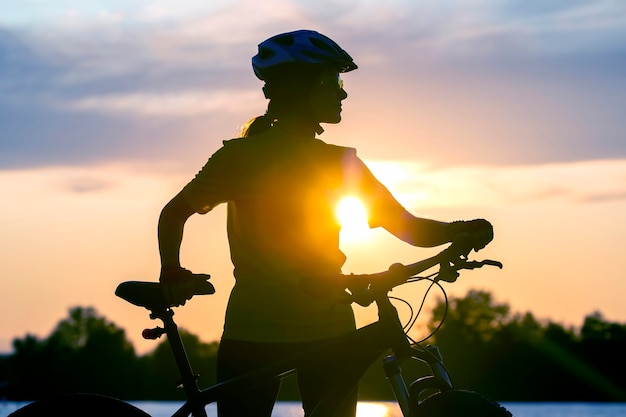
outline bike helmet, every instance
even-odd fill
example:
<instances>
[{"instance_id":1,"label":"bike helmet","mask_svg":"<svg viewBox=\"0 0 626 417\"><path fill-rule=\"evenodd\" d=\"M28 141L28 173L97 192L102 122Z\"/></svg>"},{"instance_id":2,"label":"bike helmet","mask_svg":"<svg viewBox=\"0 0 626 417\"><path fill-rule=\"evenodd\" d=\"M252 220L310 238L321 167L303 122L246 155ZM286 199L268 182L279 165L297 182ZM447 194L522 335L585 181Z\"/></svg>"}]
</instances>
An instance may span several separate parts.
<instances>
[{"instance_id":1,"label":"bike helmet","mask_svg":"<svg viewBox=\"0 0 626 417\"><path fill-rule=\"evenodd\" d=\"M273 36L258 45L258 52L252 59L252 64L255 75L261 80L266 81L273 68L283 64L293 63L298 64L327 65L336 68L338 72L342 73L354 70L357 66L350 55L331 39L315 31L309 30L299 30Z\"/></svg>"}]
</instances>

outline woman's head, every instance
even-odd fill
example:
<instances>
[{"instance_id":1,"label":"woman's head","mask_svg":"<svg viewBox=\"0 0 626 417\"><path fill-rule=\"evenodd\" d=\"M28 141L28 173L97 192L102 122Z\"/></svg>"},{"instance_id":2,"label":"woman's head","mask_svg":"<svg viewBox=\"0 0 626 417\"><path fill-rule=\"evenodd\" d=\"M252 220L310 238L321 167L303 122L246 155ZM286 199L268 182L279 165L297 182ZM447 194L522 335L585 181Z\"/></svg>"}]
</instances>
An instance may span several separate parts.
<instances>
[{"instance_id":1,"label":"woman's head","mask_svg":"<svg viewBox=\"0 0 626 417\"><path fill-rule=\"evenodd\" d=\"M354 70L357 66L349 55L333 41L329 38L316 32L307 30L300 30L274 36L259 44L258 54L252 58L252 66L257 77L265 82L263 89L265 95L270 101L265 119L272 121L288 117L306 118L319 127L319 123L338 123L341 119L341 101L347 97L340 83L339 74Z\"/></svg>"}]
</instances>

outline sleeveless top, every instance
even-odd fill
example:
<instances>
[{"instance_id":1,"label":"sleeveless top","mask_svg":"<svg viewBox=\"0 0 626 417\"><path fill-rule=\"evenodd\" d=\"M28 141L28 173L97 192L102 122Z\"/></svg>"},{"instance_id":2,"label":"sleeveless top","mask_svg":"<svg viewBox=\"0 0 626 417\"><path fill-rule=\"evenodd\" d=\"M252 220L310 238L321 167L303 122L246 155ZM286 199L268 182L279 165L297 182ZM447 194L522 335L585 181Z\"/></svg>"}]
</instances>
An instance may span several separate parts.
<instances>
[{"instance_id":1,"label":"sleeveless top","mask_svg":"<svg viewBox=\"0 0 626 417\"><path fill-rule=\"evenodd\" d=\"M196 212L203 214L222 203L227 203L227 232L236 282L229 299L226 315L223 338L259 342L298 342L330 338L345 334L355 329L354 316L350 305L344 302L337 289L331 292L329 280L341 272L346 257L339 249L340 225L335 213L337 204L345 195L352 195L360 199L367 208L370 228L385 224L385 219L402 215L404 209L357 156L355 149L327 144L319 139L294 137L275 128L258 135L228 140L210 158L199 173L183 188L183 195ZM320 289L311 293L306 287Z\"/></svg>"}]
</instances>

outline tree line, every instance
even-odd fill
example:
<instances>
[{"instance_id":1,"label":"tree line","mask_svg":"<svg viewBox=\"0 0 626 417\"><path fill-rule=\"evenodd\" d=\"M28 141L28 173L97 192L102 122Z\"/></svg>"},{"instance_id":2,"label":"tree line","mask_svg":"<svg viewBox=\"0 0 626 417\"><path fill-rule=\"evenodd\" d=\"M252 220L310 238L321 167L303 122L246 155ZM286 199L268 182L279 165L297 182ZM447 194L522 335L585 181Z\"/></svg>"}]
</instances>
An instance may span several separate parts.
<instances>
[{"instance_id":1,"label":"tree line","mask_svg":"<svg viewBox=\"0 0 626 417\"><path fill-rule=\"evenodd\" d=\"M626 325L607 321L598 311L586 316L580 328L567 328L550 321L539 321L530 313L513 313L507 303L496 303L489 292L471 290L463 297L439 300L433 310L428 326L432 332L445 317L445 323L426 342L438 345L456 386L474 390L499 401L626 401L626 379L622 373L623 356L626 351ZM13 340L13 353L0 357L0 380L3 397L9 400L30 400L66 392L95 392L127 400L180 400L184 398L183 392L175 387L179 377L168 345L163 339L151 353L137 355L124 330L100 315L92 307L74 307L45 340L29 335ZM215 383L215 370L218 342L207 343L181 328L181 334L194 371L200 374L198 384L204 388ZM375 363L362 378L360 389L362 400L393 400L380 363ZM299 397L295 383L290 376L284 381L279 400L294 400ZM406 374L418 373L422 365L409 363L403 367Z\"/></svg>"}]
</instances>

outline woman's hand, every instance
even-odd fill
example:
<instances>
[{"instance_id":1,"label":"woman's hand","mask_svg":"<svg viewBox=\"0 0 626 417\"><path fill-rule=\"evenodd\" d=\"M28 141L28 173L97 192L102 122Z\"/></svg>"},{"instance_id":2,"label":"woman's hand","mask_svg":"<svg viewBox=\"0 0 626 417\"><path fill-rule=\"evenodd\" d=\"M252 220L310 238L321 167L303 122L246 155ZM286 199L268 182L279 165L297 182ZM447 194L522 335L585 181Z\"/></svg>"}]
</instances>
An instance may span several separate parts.
<instances>
[{"instance_id":1,"label":"woman's hand","mask_svg":"<svg viewBox=\"0 0 626 417\"><path fill-rule=\"evenodd\" d=\"M476 219L468 221L456 221L448 224L448 233L452 242L457 241L462 239L466 241L466 238L474 251L478 251L482 249L493 240L494 236L493 227L490 222L484 219Z\"/></svg>"},{"instance_id":2,"label":"woman's hand","mask_svg":"<svg viewBox=\"0 0 626 417\"><path fill-rule=\"evenodd\" d=\"M213 294L215 290L212 284L208 282L210 275L204 274L194 274L190 271L184 268L178 267L162 267L159 280L162 285L163 291L163 295L167 304L173 306L178 306L183 305L196 294Z\"/></svg>"}]
</instances>

